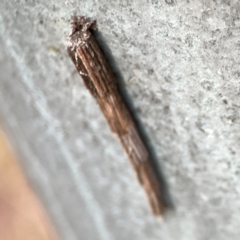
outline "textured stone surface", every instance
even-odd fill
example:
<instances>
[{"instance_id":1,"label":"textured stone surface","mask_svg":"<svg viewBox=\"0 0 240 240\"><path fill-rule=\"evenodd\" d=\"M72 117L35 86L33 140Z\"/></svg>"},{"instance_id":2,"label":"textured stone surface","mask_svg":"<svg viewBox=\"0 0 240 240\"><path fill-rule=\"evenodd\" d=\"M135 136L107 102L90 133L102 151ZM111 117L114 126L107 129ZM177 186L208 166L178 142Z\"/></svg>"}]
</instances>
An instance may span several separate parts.
<instances>
[{"instance_id":1,"label":"textured stone surface","mask_svg":"<svg viewBox=\"0 0 240 240\"><path fill-rule=\"evenodd\" d=\"M63 239L73 240L82 239L120 240L124 239L155 240L159 239L172 240L239 239L240 205L240 152L239 148L240 134L239 102L240 92L239 48L240 6L239 1L179 1L154 1L150 0L142 1L47 1L13 1L1 0L0 5L0 112L1 120L14 145L29 178L50 215ZM121 75L135 108L136 113L143 123L156 153L169 185L169 189L176 209L168 214L162 224L150 214L143 191L139 186L118 141L112 135L98 107L82 83L65 51L65 39L70 30L68 20L73 14L90 16L97 19L101 37L111 51L116 73Z\"/></svg>"}]
</instances>

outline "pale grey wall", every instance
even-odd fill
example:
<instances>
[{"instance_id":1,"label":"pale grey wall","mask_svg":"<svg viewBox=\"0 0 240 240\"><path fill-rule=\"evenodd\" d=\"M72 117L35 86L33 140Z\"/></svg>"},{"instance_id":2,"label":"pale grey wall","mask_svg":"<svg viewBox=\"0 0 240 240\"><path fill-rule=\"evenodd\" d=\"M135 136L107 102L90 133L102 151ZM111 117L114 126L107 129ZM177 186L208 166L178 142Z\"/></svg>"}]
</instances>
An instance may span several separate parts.
<instances>
[{"instance_id":1,"label":"pale grey wall","mask_svg":"<svg viewBox=\"0 0 240 240\"><path fill-rule=\"evenodd\" d=\"M239 148L240 136L239 100L240 96L239 64L240 38L240 2L232 0L213 1L207 0L170 1L150 0L100 1L54 0L31 1L27 0L14 1L0 0L0 113L2 123L20 157L21 162L33 186L49 213L62 238L69 240L133 240L209 240L238 240L240 233L240 152ZM95 102L84 87L65 51L65 39L70 31L69 19L73 14L86 15L98 20L101 38L110 49L116 71L124 81L137 115L141 120L156 152L169 186L169 190L176 209L167 215L165 221L161 224L151 215L143 192L136 180L127 159L118 142L111 133Z\"/></svg>"}]
</instances>

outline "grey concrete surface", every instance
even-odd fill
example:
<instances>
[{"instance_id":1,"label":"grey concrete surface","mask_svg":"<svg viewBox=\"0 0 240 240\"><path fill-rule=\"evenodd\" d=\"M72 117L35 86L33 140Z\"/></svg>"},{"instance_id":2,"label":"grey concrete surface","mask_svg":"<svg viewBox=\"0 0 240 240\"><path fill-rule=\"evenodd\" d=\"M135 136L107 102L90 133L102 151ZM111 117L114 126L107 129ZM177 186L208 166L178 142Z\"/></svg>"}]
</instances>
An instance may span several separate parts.
<instances>
[{"instance_id":1,"label":"grey concrete surface","mask_svg":"<svg viewBox=\"0 0 240 240\"><path fill-rule=\"evenodd\" d=\"M99 1L65 0L67 1L0 0L0 116L1 122L11 141L22 165L31 183L47 210L62 239L73 240L134 240L238 240L240 233L240 133L239 102L240 94L239 66L240 58L240 1L228 0L210 1L206 0L170 1L149 0ZM111 133L96 103L84 87L65 50L65 39L70 31L69 20L73 14L84 15L97 19L102 38L111 51L116 73L121 75L137 116L142 122L158 158L167 181L175 209L169 212L162 223L151 215L144 194L137 181L125 155L118 142Z\"/></svg>"}]
</instances>

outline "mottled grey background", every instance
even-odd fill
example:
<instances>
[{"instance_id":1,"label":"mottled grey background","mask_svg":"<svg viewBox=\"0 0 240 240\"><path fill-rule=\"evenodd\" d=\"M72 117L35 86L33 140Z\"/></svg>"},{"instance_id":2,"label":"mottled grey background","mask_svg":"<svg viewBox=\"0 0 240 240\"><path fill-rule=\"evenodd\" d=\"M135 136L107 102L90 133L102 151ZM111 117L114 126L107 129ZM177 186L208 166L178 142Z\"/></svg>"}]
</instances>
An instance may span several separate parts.
<instances>
[{"instance_id":1,"label":"mottled grey background","mask_svg":"<svg viewBox=\"0 0 240 240\"><path fill-rule=\"evenodd\" d=\"M171 0L134 0L115 1L47 0L38 1L30 0L0 0L0 119L19 157L21 163L31 183L47 210L62 239L73 240L130 240L134 239L143 240L238 240L240 233L240 149L240 118L239 114L240 82L239 56L240 46L240 2L232 0L211 1L205 0ZM169 190L176 209L168 213L162 224L150 214L143 190L139 186L126 157L118 142L111 133L97 105L85 88L65 50L66 37L70 31L69 19L73 14L89 16L97 20L102 39L111 51L116 73L121 75L135 109L136 114L143 124L156 153L169 186Z\"/></svg>"}]
</instances>

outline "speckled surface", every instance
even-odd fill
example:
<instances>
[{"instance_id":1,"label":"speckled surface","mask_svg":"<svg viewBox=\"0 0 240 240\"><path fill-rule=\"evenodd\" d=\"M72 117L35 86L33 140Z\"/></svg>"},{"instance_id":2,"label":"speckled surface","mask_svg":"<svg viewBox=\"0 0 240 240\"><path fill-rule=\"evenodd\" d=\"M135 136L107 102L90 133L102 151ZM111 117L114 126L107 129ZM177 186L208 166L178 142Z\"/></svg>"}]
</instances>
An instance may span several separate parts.
<instances>
[{"instance_id":1,"label":"speckled surface","mask_svg":"<svg viewBox=\"0 0 240 240\"><path fill-rule=\"evenodd\" d=\"M240 152L239 148L240 136L239 100L240 96L239 46L240 8L240 1L167 1L79 1L50 1L42 0L40 4L33 1L13 1L1 0L0 5L0 119L14 146L27 175L50 215L62 239L74 240L81 239L120 240L124 239L157 240L207 240L235 240L239 239L240 205ZM73 14L89 16L97 20L102 39L111 51L116 73L121 75L138 117L142 122L154 148L169 186L169 190L176 209L168 213L162 224L151 215L143 191L139 186L127 159L118 142L111 133L96 103L84 87L65 50L65 40L70 30L69 19Z\"/></svg>"}]
</instances>

